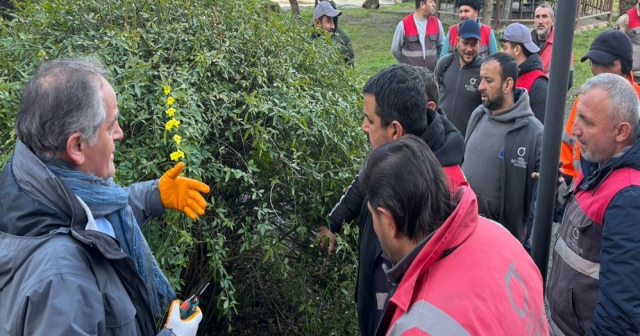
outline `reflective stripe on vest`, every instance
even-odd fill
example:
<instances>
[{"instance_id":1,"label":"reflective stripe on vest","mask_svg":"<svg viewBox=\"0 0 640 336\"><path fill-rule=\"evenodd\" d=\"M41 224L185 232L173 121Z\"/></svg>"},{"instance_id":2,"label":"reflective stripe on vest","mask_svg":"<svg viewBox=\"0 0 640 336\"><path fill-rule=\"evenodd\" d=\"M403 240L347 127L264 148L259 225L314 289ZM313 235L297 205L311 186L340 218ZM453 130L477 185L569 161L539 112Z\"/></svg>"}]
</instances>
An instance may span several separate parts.
<instances>
[{"instance_id":1,"label":"reflective stripe on vest","mask_svg":"<svg viewBox=\"0 0 640 336\"><path fill-rule=\"evenodd\" d=\"M537 79L541 77L545 78L549 79L548 78L544 72L538 69L534 69L536 70L530 71L520 76L519 76L516 82L516 87L525 88L528 94L533 84Z\"/></svg>"},{"instance_id":2,"label":"reflective stripe on vest","mask_svg":"<svg viewBox=\"0 0 640 336\"><path fill-rule=\"evenodd\" d=\"M480 28L480 36L481 38L479 48L479 56L485 57L489 55L490 50L489 49L490 39L492 32L491 27L481 23ZM459 36L459 29L458 31L459 24L456 24L450 27L449 34L449 52L453 52L457 45L457 39Z\"/></svg>"},{"instance_id":3,"label":"reflective stripe on vest","mask_svg":"<svg viewBox=\"0 0 640 336\"><path fill-rule=\"evenodd\" d=\"M599 280L600 263L590 261L585 259L581 257L569 248L566 244L562 237L558 237L557 244L556 242L555 250L562 259L563 260L576 271L580 273L590 277L596 280Z\"/></svg>"},{"instance_id":4,"label":"reflective stripe on vest","mask_svg":"<svg viewBox=\"0 0 640 336\"><path fill-rule=\"evenodd\" d=\"M571 135L564 129L562 135L562 142L567 146L571 148L572 152L572 158L571 162L573 163L573 168L576 173L574 177L572 174L573 178L577 177L577 173L580 169L581 165L580 166L579 152L578 154L579 149L576 139ZM561 160L565 161L567 159L562 157L561 156ZM570 162L565 162L566 165Z\"/></svg>"},{"instance_id":5,"label":"reflective stripe on vest","mask_svg":"<svg viewBox=\"0 0 640 336\"><path fill-rule=\"evenodd\" d=\"M424 55L422 45L419 38L419 33L414 18L414 14L409 14L402 20L405 33L403 44L401 52L403 56L400 63L426 67L433 71L439 57L437 50L440 33L439 27L440 27L438 19L434 16L429 16L427 20L424 42Z\"/></svg>"},{"instance_id":6,"label":"reflective stripe on vest","mask_svg":"<svg viewBox=\"0 0 640 336\"><path fill-rule=\"evenodd\" d=\"M412 305L408 312L401 316L393 325L387 334L389 336L396 335L400 335L412 329L418 329L431 336L462 336L470 335L455 319L438 308L424 300L420 300Z\"/></svg>"}]
</instances>

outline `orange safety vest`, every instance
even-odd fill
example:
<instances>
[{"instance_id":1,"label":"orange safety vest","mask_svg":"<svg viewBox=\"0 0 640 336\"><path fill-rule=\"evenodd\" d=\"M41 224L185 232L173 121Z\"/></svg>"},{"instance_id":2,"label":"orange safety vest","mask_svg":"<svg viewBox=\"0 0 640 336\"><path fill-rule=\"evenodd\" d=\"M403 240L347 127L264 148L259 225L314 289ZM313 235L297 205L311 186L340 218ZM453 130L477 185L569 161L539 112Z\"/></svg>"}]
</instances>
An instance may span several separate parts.
<instances>
[{"instance_id":1,"label":"orange safety vest","mask_svg":"<svg viewBox=\"0 0 640 336\"><path fill-rule=\"evenodd\" d=\"M577 177L580 170L580 148L579 143L576 138L572 135L571 130L573 126L575 119L578 101L577 98L573 105L571 113L568 119L563 132L561 145L560 160L563 161L563 166L564 174L571 175L574 179ZM626 77L633 86L639 98L640 98L640 86L634 82L633 74L631 73Z\"/></svg>"}]
</instances>

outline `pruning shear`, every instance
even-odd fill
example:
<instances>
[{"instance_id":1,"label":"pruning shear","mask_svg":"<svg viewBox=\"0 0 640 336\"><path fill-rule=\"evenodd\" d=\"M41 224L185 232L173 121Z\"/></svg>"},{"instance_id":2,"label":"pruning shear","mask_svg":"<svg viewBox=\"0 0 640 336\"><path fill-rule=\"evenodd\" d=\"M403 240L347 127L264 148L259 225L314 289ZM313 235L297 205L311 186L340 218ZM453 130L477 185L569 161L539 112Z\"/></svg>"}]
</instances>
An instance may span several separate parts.
<instances>
[{"instance_id":1,"label":"pruning shear","mask_svg":"<svg viewBox=\"0 0 640 336\"><path fill-rule=\"evenodd\" d=\"M209 285L208 281L198 289L195 294L194 294L186 300L181 303L180 308L180 317L184 320L190 317L194 312L199 303L199 298L204 291L206 290Z\"/></svg>"}]
</instances>

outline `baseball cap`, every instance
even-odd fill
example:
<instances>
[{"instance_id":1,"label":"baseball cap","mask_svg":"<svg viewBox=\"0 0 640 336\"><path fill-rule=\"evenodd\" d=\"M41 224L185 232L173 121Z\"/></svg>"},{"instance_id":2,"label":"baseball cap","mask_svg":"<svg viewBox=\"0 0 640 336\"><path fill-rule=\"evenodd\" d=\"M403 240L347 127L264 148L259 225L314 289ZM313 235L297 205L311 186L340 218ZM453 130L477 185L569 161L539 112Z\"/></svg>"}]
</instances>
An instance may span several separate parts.
<instances>
[{"instance_id":1,"label":"baseball cap","mask_svg":"<svg viewBox=\"0 0 640 336\"><path fill-rule=\"evenodd\" d=\"M627 73L631 71L633 60L633 49L629 37L621 31L612 29L613 30L607 30L596 36L591 45L588 53L580 60L583 62L589 59L596 63L604 65L613 63L615 60L620 59L623 73Z\"/></svg>"},{"instance_id":2,"label":"baseball cap","mask_svg":"<svg viewBox=\"0 0 640 336\"><path fill-rule=\"evenodd\" d=\"M458 8L464 5L469 6L475 9L476 10L480 10L481 4L480 0L459 0L457 3Z\"/></svg>"},{"instance_id":3,"label":"baseball cap","mask_svg":"<svg viewBox=\"0 0 640 336\"><path fill-rule=\"evenodd\" d=\"M463 39L468 39L472 38L475 39L480 40L480 30L479 26L477 22L473 20L465 20L460 23L458 28L459 30L460 35L459 36Z\"/></svg>"},{"instance_id":4,"label":"baseball cap","mask_svg":"<svg viewBox=\"0 0 640 336\"><path fill-rule=\"evenodd\" d=\"M506 27L503 33L501 40L506 41L517 43L522 43L529 52L534 53L539 52L540 48L532 41L531 34L529 28L520 23L513 23Z\"/></svg>"},{"instance_id":5,"label":"baseball cap","mask_svg":"<svg viewBox=\"0 0 640 336\"><path fill-rule=\"evenodd\" d=\"M316 20L323 16L333 17L340 16L342 13L332 7L329 1L323 1L319 2L314 10L313 15L313 19Z\"/></svg>"}]
</instances>

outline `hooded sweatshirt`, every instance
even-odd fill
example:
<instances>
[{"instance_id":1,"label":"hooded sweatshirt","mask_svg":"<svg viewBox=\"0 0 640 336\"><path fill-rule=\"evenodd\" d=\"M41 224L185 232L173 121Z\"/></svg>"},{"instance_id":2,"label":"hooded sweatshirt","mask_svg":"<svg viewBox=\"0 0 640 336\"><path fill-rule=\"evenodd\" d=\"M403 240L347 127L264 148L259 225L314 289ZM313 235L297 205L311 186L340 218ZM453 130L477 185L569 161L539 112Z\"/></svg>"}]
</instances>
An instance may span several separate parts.
<instances>
[{"instance_id":1,"label":"hooded sweatshirt","mask_svg":"<svg viewBox=\"0 0 640 336\"><path fill-rule=\"evenodd\" d=\"M490 111L482 105L477 108L470 120L465 139L465 153L462 169L471 187L477 195L480 214L500 223L510 230L514 236L524 242L526 224L530 216L534 182L531 178L531 173L538 171L542 139L542 125L534 116L529 105L528 95L524 89L516 88L514 92L514 105L499 115L493 117Z\"/></svg>"},{"instance_id":2,"label":"hooded sweatshirt","mask_svg":"<svg viewBox=\"0 0 640 336\"><path fill-rule=\"evenodd\" d=\"M480 84L480 68L483 61L482 57L478 56L469 64L461 65L457 49L455 53L442 57L438 62L434 71L439 85L439 94L440 92L439 106L454 126L465 136L467 125L472 112L482 103L481 96L478 87Z\"/></svg>"},{"instance_id":3,"label":"hooded sweatshirt","mask_svg":"<svg viewBox=\"0 0 640 336\"><path fill-rule=\"evenodd\" d=\"M387 278L382 267L383 263L390 267L390 263L383 258L381 246L373 227L373 222L367 207L367 201L366 196L361 202L360 212L359 267L356 295L359 325L362 335L372 335L375 331L376 326L382 313L382 306L392 285ZM428 126L420 136L434 153L445 170L448 180L450 189L454 190L464 183L464 177L459 167L463 154L464 141L461 135L445 117L441 111L437 112L431 109L427 109ZM338 216L329 216L333 221ZM456 169L460 174L455 174Z\"/></svg>"},{"instance_id":4,"label":"hooded sweatshirt","mask_svg":"<svg viewBox=\"0 0 640 336\"><path fill-rule=\"evenodd\" d=\"M544 119L546 111L547 90L548 86L548 79L544 77L538 77L533 83L528 93L529 97L530 106L535 116L540 122L544 124ZM543 71L543 67L542 62L537 53L533 53L524 62L519 65L519 77L536 69L542 71Z\"/></svg>"}]
</instances>

